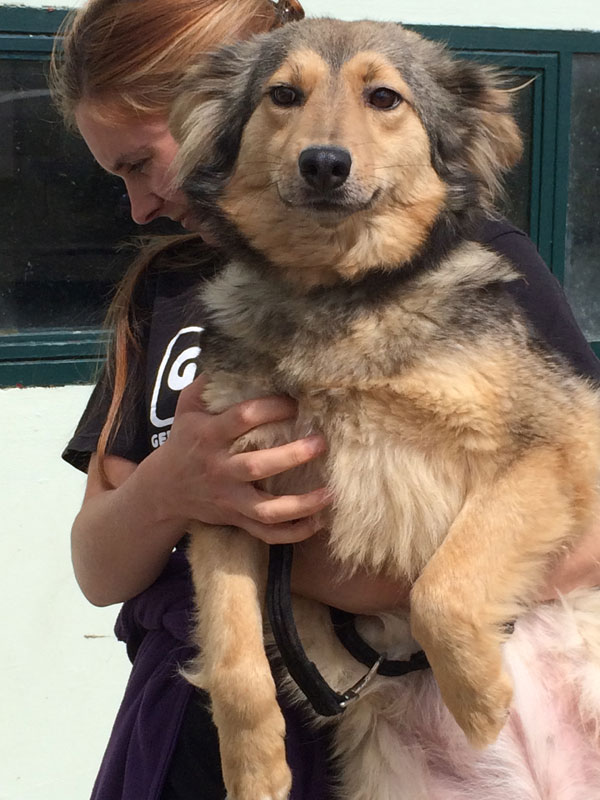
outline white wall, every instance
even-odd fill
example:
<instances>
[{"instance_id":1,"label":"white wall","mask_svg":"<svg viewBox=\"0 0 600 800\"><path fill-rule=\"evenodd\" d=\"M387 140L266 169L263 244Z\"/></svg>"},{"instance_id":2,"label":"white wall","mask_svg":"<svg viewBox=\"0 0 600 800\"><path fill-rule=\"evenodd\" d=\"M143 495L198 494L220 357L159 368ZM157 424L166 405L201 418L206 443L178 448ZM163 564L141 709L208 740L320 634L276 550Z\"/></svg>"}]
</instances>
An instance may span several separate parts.
<instances>
[{"instance_id":1,"label":"white wall","mask_svg":"<svg viewBox=\"0 0 600 800\"><path fill-rule=\"evenodd\" d=\"M596 0L573 0L569 4L555 0L505 0L501 3L466 0L454 4L446 0L401 0L372 0L368 3L363 0L306 0L304 7L310 15L326 14L347 19L360 19L365 17L416 24L440 24L474 26L490 26L541 29L589 29L600 30L600 3Z\"/></svg>"},{"instance_id":2,"label":"white wall","mask_svg":"<svg viewBox=\"0 0 600 800\"><path fill-rule=\"evenodd\" d=\"M304 7L309 15L329 15L349 19L371 18L386 19L416 24L437 24L508 27L542 29L581 29L600 30L600 2L596 0L573 0L567 3L556 0L505 0L501 3L485 2L478 0L463 0L459 3L450 3L446 0L431 0L427 3L420 0L372 0L368 4L363 0L305 0ZM57 5L61 7L72 7L80 4L80 0L62 0ZM17 5L40 6L39 0L24 0Z\"/></svg>"},{"instance_id":3,"label":"white wall","mask_svg":"<svg viewBox=\"0 0 600 800\"><path fill-rule=\"evenodd\" d=\"M85 800L89 794L130 668L123 645L115 641L112 631L117 608L97 609L86 603L73 578L69 553L70 525L81 503L85 477L58 458L90 394L90 387L67 387L0 390L1 495L0 560L1 565L0 606L3 610L0 651L0 800Z\"/></svg>"}]
</instances>

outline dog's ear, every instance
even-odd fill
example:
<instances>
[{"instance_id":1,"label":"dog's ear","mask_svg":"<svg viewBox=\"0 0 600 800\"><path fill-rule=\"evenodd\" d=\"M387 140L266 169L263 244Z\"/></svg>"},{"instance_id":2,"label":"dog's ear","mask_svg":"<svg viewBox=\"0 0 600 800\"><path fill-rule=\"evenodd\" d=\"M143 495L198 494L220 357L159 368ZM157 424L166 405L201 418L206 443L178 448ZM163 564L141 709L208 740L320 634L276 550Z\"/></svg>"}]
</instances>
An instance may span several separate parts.
<instances>
[{"instance_id":1,"label":"dog's ear","mask_svg":"<svg viewBox=\"0 0 600 800\"><path fill-rule=\"evenodd\" d=\"M512 111L514 91L510 86L510 77L491 67L474 61L447 58L437 62L436 77L446 94L446 107L441 114L442 125L435 130L432 145L434 165L451 190L449 200L457 211L475 202L488 209L492 209L496 198L501 191L503 177L520 159L522 152L522 139Z\"/></svg>"},{"instance_id":2,"label":"dog's ear","mask_svg":"<svg viewBox=\"0 0 600 800\"><path fill-rule=\"evenodd\" d=\"M174 164L177 186L182 186L202 204L206 201L208 205L235 164L243 130L260 97L255 97L253 79L261 48L261 36L252 40L236 43L205 56L186 74L169 120L170 129L180 148Z\"/></svg>"}]
</instances>

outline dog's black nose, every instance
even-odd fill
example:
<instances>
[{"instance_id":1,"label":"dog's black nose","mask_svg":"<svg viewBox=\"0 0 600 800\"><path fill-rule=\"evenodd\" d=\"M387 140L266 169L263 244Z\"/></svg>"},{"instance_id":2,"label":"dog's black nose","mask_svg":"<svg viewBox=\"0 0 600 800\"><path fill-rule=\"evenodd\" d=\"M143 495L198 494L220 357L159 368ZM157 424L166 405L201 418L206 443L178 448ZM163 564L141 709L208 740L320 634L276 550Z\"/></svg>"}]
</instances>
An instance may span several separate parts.
<instances>
[{"instance_id":1,"label":"dog's black nose","mask_svg":"<svg viewBox=\"0 0 600 800\"><path fill-rule=\"evenodd\" d=\"M344 148L332 146L315 146L304 149L300 154L298 163L300 172L306 182L313 188L323 192L340 187L346 180L351 170L352 160L350 153Z\"/></svg>"}]
</instances>

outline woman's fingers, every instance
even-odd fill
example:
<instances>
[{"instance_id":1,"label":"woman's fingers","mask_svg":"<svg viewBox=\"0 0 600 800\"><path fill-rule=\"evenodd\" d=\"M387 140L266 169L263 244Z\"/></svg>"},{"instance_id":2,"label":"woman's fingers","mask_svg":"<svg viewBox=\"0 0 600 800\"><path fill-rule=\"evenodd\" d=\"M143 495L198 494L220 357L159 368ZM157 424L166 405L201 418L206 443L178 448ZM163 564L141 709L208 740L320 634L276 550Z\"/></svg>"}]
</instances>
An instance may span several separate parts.
<instances>
[{"instance_id":1,"label":"woman's fingers","mask_svg":"<svg viewBox=\"0 0 600 800\"><path fill-rule=\"evenodd\" d=\"M245 515L265 525L273 525L302 519L317 513L329 505L331 501L331 495L326 489L321 488L305 494L274 496L261 492L256 493L257 497Z\"/></svg>"},{"instance_id":2,"label":"woman's fingers","mask_svg":"<svg viewBox=\"0 0 600 800\"><path fill-rule=\"evenodd\" d=\"M230 453L231 446L235 440L257 427L294 418L297 412L297 403L290 398L282 396L256 398L239 403L220 413L209 414L204 406L203 395L208 381L201 376L181 392L172 431L163 453L173 468L166 471L174 477L167 501L171 515L173 507L181 514L213 524L237 525L266 542L297 542L312 536L319 526L312 517L328 505L331 499L325 488L298 495L273 496L257 489L255 483L306 463L327 450L323 436L313 435L273 448L242 453Z\"/></svg>"},{"instance_id":3,"label":"woman's fingers","mask_svg":"<svg viewBox=\"0 0 600 800\"><path fill-rule=\"evenodd\" d=\"M206 411L203 401L203 395L207 382L206 375L202 374L180 392L177 403L176 416L189 412L198 411Z\"/></svg>"},{"instance_id":4,"label":"woman's fingers","mask_svg":"<svg viewBox=\"0 0 600 800\"><path fill-rule=\"evenodd\" d=\"M326 445L324 437L317 435L313 435L284 445L263 450L259 450L233 455L230 460L229 469L231 476L236 480L248 482L258 481L279 474L307 462L326 451Z\"/></svg>"},{"instance_id":5,"label":"woman's fingers","mask_svg":"<svg viewBox=\"0 0 600 800\"><path fill-rule=\"evenodd\" d=\"M270 545L275 544L291 544L301 542L316 534L317 527L312 519L301 520L291 523L276 525L263 525L250 519L246 519L240 526L254 537Z\"/></svg>"},{"instance_id":6,"label":"woman's fingers","mask_svg":"<svg viewBox=\"0 0 600 800\"><path fill-rule=\"evenodd\" d=\"M306 494L274 496L254 489L251 485L247 485L247 492L236 497L235 502L231 503L230 523L242 528L252 535L270 544L301 541L309 537L322 528L322 524L315 516L331 503L330 493L325 489L318 489Z\"/></svg>"},{"instance_id":7,"label":"woman's fingers","mask_svg":"<svg viewBox=\"0 0 600 800\"><path fill-rule=\"evenodd\" d=\"M210 424L215 437L225 439L229 445L237 438L258 426L267 423L281 421L294 417L297 412L297 404L291 397L274 395L250 399L236 404L220 413L210 414ZM202 374L180 392L175 417L191 412L200 412L205 415L209 415L204 399L204 393L209 381L206 375Z\"/></svg>"},{"instance_id":8,"label":"woman's fingers","mask_svg":"<svg viewBox=\"0 0 600 800\"><path fill-rule=\"evenodd\" d=\"M214 417L215 431L230 444L236 439L260 425L292 419L297 413L297 403L289 397L279 396L271 396L244 401L233 406Z\"/></svg>"}]
</instances>

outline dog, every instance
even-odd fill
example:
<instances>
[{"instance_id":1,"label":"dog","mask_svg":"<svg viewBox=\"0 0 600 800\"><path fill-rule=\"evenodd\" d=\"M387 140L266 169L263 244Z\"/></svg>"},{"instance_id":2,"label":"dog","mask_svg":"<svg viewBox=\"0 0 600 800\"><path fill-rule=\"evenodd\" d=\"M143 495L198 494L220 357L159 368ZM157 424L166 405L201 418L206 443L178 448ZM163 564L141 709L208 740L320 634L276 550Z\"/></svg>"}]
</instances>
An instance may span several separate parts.
<instances>
[{"instance_id":1,"label":"dog","mask_svg":"<svg viewBox=\"0 0 600 800\"><path fill-rule=\"evenodd\" d=\"M422 647L432 669L400 678L378 677L333 723L340 798L362 800L532 799L589 800L600 795L600 600L591 589L536 609L532 601L552 560L573 545L594 519L600 459L599 393L539 340L505 289L518 275L511 264L472 239L480 218L493 213L503 174L519 160L522 142L511 110L512 93L502 75L487 66L454 58L445 48L395 24L314 18L209 54L187 76L170 123L180 147L178 178L227 255L227 264L201 291L208 318L202 365L210 377L204 400L214 413L249 398L284 392L298 400L297 420L258 427L235 443L236 452L275 446L319 430L329 442L326 456L263 483L274 494L301 493L328 483L335 501L323 519L332 555L349 575L358 567L411 582L410 611L359 620L360 632L372 645L404 659ZM288 796L291 778L284 751L284 725L262 633L268 547L237 529L193 523L189 557L196 589L198 658L187 678L210 693L228 796L236 800L281 800ZM306 651L332 686L345 688L365 672L334 635L326 607L304 598L294 598L297 623Z\"/></svg>"}]
</instances>

